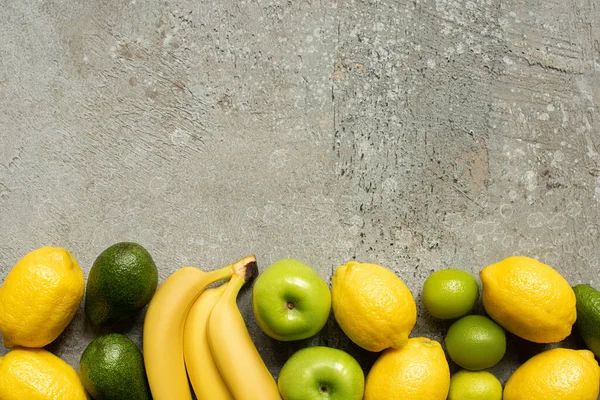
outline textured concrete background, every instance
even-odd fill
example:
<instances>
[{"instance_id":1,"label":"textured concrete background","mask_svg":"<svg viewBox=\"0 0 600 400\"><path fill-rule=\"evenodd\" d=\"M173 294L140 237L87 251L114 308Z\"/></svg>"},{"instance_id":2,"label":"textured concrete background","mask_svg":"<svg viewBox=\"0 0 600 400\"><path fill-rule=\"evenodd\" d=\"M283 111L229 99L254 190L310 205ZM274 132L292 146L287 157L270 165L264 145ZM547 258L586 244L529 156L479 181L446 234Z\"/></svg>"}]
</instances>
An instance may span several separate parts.
<instances>
[{"instance_id":1,"label":"textured concrete background","mask_svg":"<svg viewBox=\"0 0 600 400\"><path fill-rule=\"evenodd\" d=\"M334 267L352 258L384 264L403 278L419 301L422 283L432 270L455 266L477 274L482 267L513 254L531 255L555 267L573 283L598 283L600 179L600 117L597 103L600 96L600 6L593 0L310 0L162 1L150 0L77 2L46 0L33 2L3 2L0 17L0 278L25 253L43 245L59 245L71 250L87 274L96 255L116 241L138 241L149 249L159 266L161 280L179 267L190 264L211 270L253 252L263 268L282 257L295 257L315 267L328 280ZM326 344L344 349L359 358L366 372L375 358L345 339L333 321L314 339L286 346L269 339L259 330L252 316L249 291L244 291L239 302L255 341L274 375L293 351L309 344ZM75 366L85 346L94 337L81 312L51 349ZM508 356L493 370L504 381L516 365L540 349L510 336ZM431 320L422 309L414 334L442 339L448 325ZM142 315L122 329L140 344ZM581 346L575 337L567 345Z\"/></svg>"}]
</instances>

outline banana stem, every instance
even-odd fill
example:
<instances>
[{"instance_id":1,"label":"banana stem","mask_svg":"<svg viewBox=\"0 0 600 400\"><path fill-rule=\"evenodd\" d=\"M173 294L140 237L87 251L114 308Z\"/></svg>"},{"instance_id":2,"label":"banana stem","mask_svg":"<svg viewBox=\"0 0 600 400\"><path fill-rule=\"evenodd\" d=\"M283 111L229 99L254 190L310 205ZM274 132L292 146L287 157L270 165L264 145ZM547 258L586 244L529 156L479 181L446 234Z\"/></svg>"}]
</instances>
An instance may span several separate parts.
<instances>
[{"instance_id":1,"label":"banana stem","mask_svg":"<svg viewBox=\"0 0 600 400\"><path fill-rule=\"evenodd\" d=\"M254 255L250 255L243 258L237 261L231 265L234 274L243 277L244 282L248 282L254 279L258 274L258 269L256 261L256 257Z\"/></svg>"},{"instance_id":2,"label":"banana stem","mask_svg":"<svg viewBox=\"0 0 600 400\"><path fill-rule=\"evenodd\" d=\"M237 296L242 288L246 282L243 275L234 274L231 278L222 296L225 302L231 302L235 304Z\"/></svg>"},{"instance_id":3,"label":"banana stem","mask_svg":"<svg viewBox=\"0 0 600 400\"><path fill-rule=\"evenodd\" d=\"M234 264L230 264L226 266L216 270L207 273L213 274L215 277L215 281L225 280L231 278L232 274L235 273Z\"/></svg>"}]
</instances>

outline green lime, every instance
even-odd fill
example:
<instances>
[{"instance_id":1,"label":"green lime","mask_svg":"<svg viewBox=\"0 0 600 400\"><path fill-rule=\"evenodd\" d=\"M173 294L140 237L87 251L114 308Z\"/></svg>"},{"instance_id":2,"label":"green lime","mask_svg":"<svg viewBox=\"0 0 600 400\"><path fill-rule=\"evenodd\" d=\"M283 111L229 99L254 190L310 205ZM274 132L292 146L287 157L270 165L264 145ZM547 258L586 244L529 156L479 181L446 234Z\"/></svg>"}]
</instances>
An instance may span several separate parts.
<instances>
[{"instance_id":1,"label":"green lime","mask_svg":"<svg viewBox=\"0 0 600 400\"><path fill-rule=\"evenodd\" d=\"M426 279L423 289L423 303L430 314L436 318L447 319L457 318L466 314L471 311L479 296L479 287L474 277L467 272L456 269L444 269L433 273Z\"/></svg>"},{"instance_id":2,"label":"green lime","mask_svg":"<svg viewBox=\"0 0 600 400\"><path fill-rule=\"evenodd\" d=\"M583 340L587 347L600 359L600 291L597 290L586 284L580 284L573 287L576 298L576 325Z\"/></svg>"},{"instance_id":3,"label":"green lime","mask_svg":"<svg viewBox=\"0 0 600 400\"><path fill-rule=\"evenodd\" d=\"M486 371L471 371L461 370L453 375L451 379L448 400L502 400L502 386L499 380L492 374Z\"/></svg>"},{"instance_id":4,"label":"green lime","mask_svg":"<svg viewBox=\"0 0 600 400\"><path fill-rule=\"evenodd\" d=\"M460 319L452 324L447 333L445 341L447 351L451 359L458 365L463 368L470 370L482 370L491 367L499 362L504 356L506 349L506 338L504 330L497 324L489 318L481 315L470 315Z\"/></svg>"}]
</instances>

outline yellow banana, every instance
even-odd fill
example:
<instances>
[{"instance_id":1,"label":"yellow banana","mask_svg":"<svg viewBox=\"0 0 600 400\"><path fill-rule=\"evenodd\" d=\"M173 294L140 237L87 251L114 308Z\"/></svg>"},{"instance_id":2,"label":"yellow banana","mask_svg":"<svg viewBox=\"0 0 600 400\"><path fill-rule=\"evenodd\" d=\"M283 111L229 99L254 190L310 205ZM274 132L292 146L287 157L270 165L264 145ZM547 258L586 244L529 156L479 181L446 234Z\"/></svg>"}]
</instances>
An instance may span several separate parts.
<instances>
[{"instance_id":1,"label":"yellow banana","mask_svg":"<svg viewBox=\"0 0 600 400\"><path fill-rule=\"evenodd\" d=\"M265 365L250 336L236 302L237 295L244 283L254 278L258 273L255 261L241 265L234 266L234 273L223 294L211 312L208 325L208 338L213 357L224 380L236 400L281 400L277 385L273 377Z\"/></svg>"},{"instance_id":2,"label":"yellow banana","mask_svg":"<svg viewBox=\"0 0 600 400\"><path fill-rule=\"evenodd\" d=\"M145 317L143 332L143 346L145 367L152 394L154 400L192 400L185 367L183 353L183 335L185 320L193 303L207 286L217 281L231 278L234 263L223 268L214 271L206 272L194 267L184 267L171 274L159 287L151 301Z\"/></svg>"},{"instance_id":3,"label":"yellow banana","mask_svg":"<svg viewBox=\"0 0 600 400\"><path fill-rule=\"evenodd\" d=\"M224 292L228 284L226 283L216 288L205 290L195 302L190 310L185 324L183 344L185 364L192 387L198 400L234 400L215 363L209 346L207 334L207 325L212 310Z\"/></svg>"}]
</instances>

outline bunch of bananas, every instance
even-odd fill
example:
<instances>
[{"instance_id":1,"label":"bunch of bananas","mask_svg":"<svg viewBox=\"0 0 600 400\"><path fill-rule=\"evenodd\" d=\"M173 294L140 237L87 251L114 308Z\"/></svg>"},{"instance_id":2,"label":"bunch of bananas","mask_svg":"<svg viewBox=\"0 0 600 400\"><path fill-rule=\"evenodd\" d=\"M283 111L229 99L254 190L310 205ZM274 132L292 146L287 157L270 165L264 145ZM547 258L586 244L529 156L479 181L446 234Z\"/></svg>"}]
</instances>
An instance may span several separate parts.
<instances>
[{"instance_id":1,"label":"bunch of bananas","mask_svg":"<svg viewBox=\"0 0 600 400\"><path fill-rule=\"evenodd\" d=\"M237 296L242 286L258 274L255 256L249 256L217 270L206 272L194 267L185 267L178 270L164 281L151 301L144 321L143 344L146 371L154 400L193 400L188 381L188 376L198 400L280 400L277 384L265 365L250 336L236 302ZM207 289L212 283L229 280L219 287Z\"/></svg>"}]
</instances>

